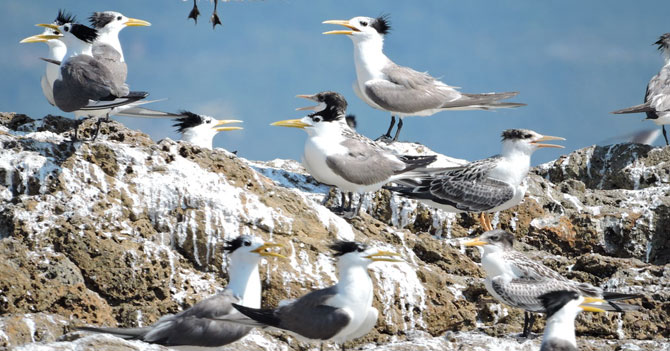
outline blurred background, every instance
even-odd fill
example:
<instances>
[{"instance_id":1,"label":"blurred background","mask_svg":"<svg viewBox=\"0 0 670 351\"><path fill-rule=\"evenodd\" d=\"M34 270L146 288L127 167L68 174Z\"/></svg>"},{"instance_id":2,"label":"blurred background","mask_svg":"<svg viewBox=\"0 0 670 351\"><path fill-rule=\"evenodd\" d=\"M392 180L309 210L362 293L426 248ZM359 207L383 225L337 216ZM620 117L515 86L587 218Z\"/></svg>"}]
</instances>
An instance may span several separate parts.
<instances>
[{"instance_id":1,"label":"blurred background","mask_svg":"<svg viewBox=\"0 0 670 351\"><path fill-rule=\"evenodd\" d=\"M472 0L468 1L300 0L233 1L220 3L217 10L224 25L213 30L209 20L214 4L208 0L198 1L201 16L197 24L187 18L193 4L191 0L134 1L70 0L48 1L7 0L0 2L0 14L6 33L0 37L1 77L0 111L25 113L36 119L51 114L73 117L49 105L41 92L40 81L45 63L37 58L47 55L46 44L18 44L21 39L42 31L33 24L53 22L59 8L75 13L83 23L93 11L113 10L151 22L153 26L124 28L120 36L129 70L128 83L132 90L150 91L150 99L168 99L145 107L168 111L186 109L220 118L244 119L244 130L220 133L213 143L248 159L301 158L305 134L300 130L268 126L273 121L304 116L294 109L310 103L294 96L332 90L342 93L349 101L349 112L357 115L359 132L374 139L387 130L390 114L373 109L356 97L351 87L355 77L352 42L345 36L327 36L320 33L340 27L320 23L324 20L390 14L391 30L385 41L385 54L398 64L425 71L468 93L519 91L519 95L510 101L527 103L526 107L511 110L442 112L429 117L406 117L400 140L419 142L449 156L474 160L500 152L500 131L509 128L529 128L541 133L565 137L566 150L544 149L534 155L533 164L544 163L572 150L599 143L622 141L618 136L656 127L641 114L611 116L610 111L642 103L647 82L663 66L663 59L653 43L670 28L667 17L670 12L669 0L652 0L643 2L570 0L547 2L529 0L497 1ZM170 120L138 119L113 117L129 127L142 130L156 141L166 137L179 140ZM654 144L665 144L661 136Z\"/></svg>"}]
</instances>

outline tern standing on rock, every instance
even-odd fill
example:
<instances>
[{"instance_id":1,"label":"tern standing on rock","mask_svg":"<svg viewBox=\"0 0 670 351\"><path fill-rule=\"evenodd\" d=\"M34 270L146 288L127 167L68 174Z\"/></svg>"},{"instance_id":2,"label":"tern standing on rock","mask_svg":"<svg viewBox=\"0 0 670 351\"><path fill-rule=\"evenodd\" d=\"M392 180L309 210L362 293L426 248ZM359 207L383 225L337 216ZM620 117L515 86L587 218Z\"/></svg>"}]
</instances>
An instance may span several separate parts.
<instances>
[{"instance_id":1,"label":"tern standing on rock","mask_svg":"<svg viewBox=\"0 0 670 351\"><path fill-rule=\"evenodd\" d=\"M520 203L525 195L526 187L523 182L530 168L530 157L538 148L564 148L558 145L540 143L541 141L556 140L566 140L560 137L546 136L530 130L522 129L509 129L502 132L502 154L466 164L462 166L445 168L421 170L422 175L411 180L399 180L400 185L387 188L401 195L424 203L430 206L454 213L469 212L480 212L480 222L485 231L494 229L484 212L496 212L510 208Z\"/></svg>"},{"instance_id":2,"label":"tern standing on rock","mask_svg":"<svg viewBox=\"0 0 670 351\"><path fill-rule=\"evenodd\" d=\"M339 241L330 246L337 257L338 283L330 287L313 291L283 306L272 309L258 309L234 304L232 305L246 317L235 316L225 318L237 323L258 327L269 327L287 331L303 340L310 341L330 341L341 343L364 336L374 327L377 321L378 311L372 305L374 294L372 281L368 272L368 266L377 261L402 262L394 257L397 253L378 250L357 242Z\"/></svg>"},{"instance_id":3,"label":"tern standing on rock","mask_svg":"<svg viewBox=\"0 0 670 351\"><path fill-rule=\"evenodd\" d=\"M444 110L486 110L524 106L524 104L499 101L516 96L519 92L468 94L459 92L456 87L449 86L425 73L418 72L410 68L397 65L382 52L385 35L391 30L387 17L383 16L377 18L363 17L355 17L349 20L329 20L322 23L345 26L347 30L327 31L323 34L344 34L352 39L354 46L354 60L357 78L353 85L354 92L370 106L377 109L391 112L391 123L387 133L380 138L391 141L391 132L395 123L395 116L399 117L398 127L392 142L397 140L403 124L402 118L409 116L429 116Z\"/></svg>"},{"instance_id":4,"label":"tern standing on rock","mask_svg":"<svg viewBox=\"0 0 670 351\"><path fill-rule=\"evenodd\" d=\"M563 290L575 291L585 296L606 300L607 306L615 311L621 312L629 310L637 310L639 306L632 305L613 301L637 298L642 297L638 294L629 294L603 291L603 289L587 283L581 283L569 280L550 268L514 250L513 246L514 235L503 230L493 230L484 233L477 238L464 242L464 246L477 246L482 248L481 264L486 272L485 287L492 296L504 304L525 310L522 336L527 337L530 333L535 319L529 312L547 313L540 298L544 294L552 291Z\"/></svg>"},{"instance_id":5,"label":"tern standing on rock","mask_svg":"<svg viewBox=\"0 0 670 351\"><path fill-rule=\"evenodd\" d=\"M298 95L320 103L315 107L301 109L315 109L315 112L301 119L286 120L273 123L272 125L304 129L308 134L303 153L303 164L309 173L319 182L337 187L346 192L364 193L379 190L384 184L403 178L413 176L415 170L425 167L436 160L436 156L399 156L378 146L372 141L352 130L345 120L347 103L340 94L328 91L312 95ZM360 201L357 209L347 215L353 217L357 215L361 205Z\"/></svg>"},{"instance_id":6,"label":"tern standing on rock","mask_svg":"<svg viewBox=\"0 0 670 351\"><path fill-rule=\"evenodd\" d=\"M281 245L273 243L265 243L259 238L247 235L242 235L228 242L224 248L230 255L229 276L229 284L225 290L204 300L177 314L163 316L154 324L148 327L132 328L112 328L80 327L79 330L111 334L124 339L131 339L168 346L173 349L193 350L197 347L205 348L214 348L228 344L240 339L250 332L250 327L219 320L225 317L240 314L233 307L233 303L252 308L259 308L261 303L261 283L258 269L258 265L262 257L286 257L266 250Z\"/></svg>"}]
</instances>

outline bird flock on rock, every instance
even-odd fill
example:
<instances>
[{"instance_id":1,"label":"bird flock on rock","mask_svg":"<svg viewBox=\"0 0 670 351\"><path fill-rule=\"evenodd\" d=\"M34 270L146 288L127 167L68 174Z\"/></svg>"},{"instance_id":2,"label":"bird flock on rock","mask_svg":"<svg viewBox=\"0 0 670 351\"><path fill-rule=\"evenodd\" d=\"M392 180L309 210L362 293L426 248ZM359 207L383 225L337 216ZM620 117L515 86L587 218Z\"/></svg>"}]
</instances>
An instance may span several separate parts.
<instances>
[{"instance_id":1,"label":"bird flock on rock","mask_svg":"<svg viewBox=\"0 0 670 351\"><path fill-rule=\"evenodd\" d=\"M355 94L373 108L391 112L391 124L386 132L375 141L357 133L355 116L347 114L347 102L341 94L331 91L297 96L315 102L316 106L297 108L310 113L302 118L278 121L271 125L303 129L307 133L302 162L308 173L317 181L340 189L342 196L340 206L331 210L349 219L360 215L361 200L354 209L352 195L386 189L400 196L419 201L430 207L454 213L478 213L482 235L462 242L466 246L480 247L486 290L500 303L525 310L522 336L530 335L536 312L546 314L547 320L541 350L577 350L574 321L579 312L622 312L638 310L639 306L622 302L642 295L610 291L585 283L569 280L550 268L514 250L514 234L494 227L486 214L512 208L523 200L531 155L540 148L559 148L563 146L544 142L566 140L525 129L509 129L502 132L502 149L500 154L454 167L431 167L437 156L398 154L389 144L397 141L405 116L428 116L447 110L486 110L521 107L525 104L502 101L517 96L517 92L489 93L463 93L431 76L394 63L383 52L384 40L390 29L388 16L323 21L346 28L323 33L349 36L352 41L356 81L352 84ZM361 242L335 241L329 245L337 264L337 282L329 287L312 291L303 296L275 307L261 308L261 285L258 266L262 257L287 258L273 249L283 246L249 235L241 235L227 242L224 250L229 260L228 285L226 289L176 314L164 316L152 325L138 328L117 328L82 326L78 329L179 348L190 347L215 348L240 340L254 328L282 330L304 341L343 343L362 337L375 327L379 313L373 306L374 285L367 268L374 262L404 262L397 253L376 248ZM98 117L94 140L103 121L114 115L148 118L171 118L183 141L211 150L213 137L219 132L242 129L236 126L226 126L241 120L221 120L187 111L171 113L144 108L148 92L131 91L126 82L128 70L118 34L127 26L151 26L147 21L131 18L114 11L95 12L89 18L90 26L78 23L75 17L61 10L53 22L38 25L44 28L42 33L23 39L22 43L46 42L49 50L41 86L47 102L65 112L73 112L75 117ZM662 36L656 43L664 54L666 64L648 85L644 103L612 113L643 113L661 127L668 143L664 125L670 122L670 33ZM214 26L221 23L216 11L218 1L214 0L214 11L210 20ZM189 17L197 22L199 11L195 0ZM72 135L73 142L88 142L78 138L76 126ZM397 117L396 135L391 136Z\"/></svg>"}]
</instances>

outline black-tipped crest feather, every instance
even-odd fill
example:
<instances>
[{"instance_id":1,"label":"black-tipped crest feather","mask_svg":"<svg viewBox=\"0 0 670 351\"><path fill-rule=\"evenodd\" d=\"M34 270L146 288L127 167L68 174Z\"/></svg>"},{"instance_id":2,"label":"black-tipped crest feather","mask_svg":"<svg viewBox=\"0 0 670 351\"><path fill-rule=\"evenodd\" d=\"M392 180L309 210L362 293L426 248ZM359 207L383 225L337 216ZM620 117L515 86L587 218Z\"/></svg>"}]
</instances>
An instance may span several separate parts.
<instances>
[{"instance_id":1,"label":"black-tipped crest feather","mask_svg":"<svg viewBox=\"0 0 670 351\"><path fill-rule=\"evenodd\" d=\"M114 20L117 15L115 13L107 12L94 12L89 18L89 23L94 27L99 29L104 27L108 24Z\"/></svg>"},{"instance_id":2,"label":"black-tipped crest feather","mask_svg":"<svg viewBox=\"0 0 670 351\"><path fill-rule=\"evenodd\" d=\"M177 118L173 121L177 122L172 126L177 128L178 132L183 133L186 129L194 127L199 125L203 123L203 118L199 115L186 110L182 110L178 112L185 117Z\"/></svg>"},{"instance_id":3,"label":"black-tipped crest feather","mask_svg":"<svg viewBox=\"0 0 670 351\"><path fill-rule=\"evenodd\" d=\"M546 312L548 318L558 311L566 304L571 301L579 298L579 293L572 291L563 290L559 291L553 291L543 294L539 298Z\"/></svg>"},{"instance_id":4,"label":"black-tipped crest feather","mask_svg":"<svg viewBox=\"0 0 670 351\"><path fill-rule=\"evenodd\" d=\"M351 252L362 252L367 249L367 245L360 243L352 241L337 241L330 245L329 244L329 248L334 251L335 251L334 256L338 257Z\"/></svg>"},{"instance_id":5,"label":"black-tipped crest feather","mask_svg":"<svg viewBox=\"0 0 670 351\"><path fill-rule=\"evenodd\" d=\"M379 34L386 35L390 30L391 29L389 20L390 16L389 14L383 14L374 19L374 20L371 24L371 25Z\"/></svg>"},{"instance_id":6,"label":"black-tipped crest feather","mask_svg":"<svg viewBox=\"0 0 670 351\"><path fill-rule=\"evenodd\" d=\"M503 131L501 135L503 142L504 140L523 139L527 139L532 137L533 136L528 130L522 129L508 129L504 131Z\"/></svg>"},{"instance_id":7,"label":"black-tipped crest feather","mask_svg":"<svg viewBox=\"0 0 670 351\"><path fill-rule=\"evenodd\" d=\"M98 33L96 29L80 24L71 24L70 33L75 36L79 39L85 42L89 43L93 43L98 37Z\"/></svg>"},{"instance_id":8,"label":"black-tipped crest feather","mask_svg":"<svg viewBox=\"0 0 670 351\"><path fill-rule=\"evenodd\" d=\"M231 253L233 252L247 243L250 245L251 241L251 237L247 235L241 235L236 238L231 240L226 241L224 245L223 250L228 252Z\"/></svg>"},{"instance_id":9,"label":"black-tipped crest feather","mask_svg":"<svg viewBox=\"0 0 670 351\"><path fill-rule=\"evenodd\" d=\"M76 16L64 10L60 9L54 22L55 24L60 26L61 25L68 23L76 23Z\"/></svg>"}]
</instances>

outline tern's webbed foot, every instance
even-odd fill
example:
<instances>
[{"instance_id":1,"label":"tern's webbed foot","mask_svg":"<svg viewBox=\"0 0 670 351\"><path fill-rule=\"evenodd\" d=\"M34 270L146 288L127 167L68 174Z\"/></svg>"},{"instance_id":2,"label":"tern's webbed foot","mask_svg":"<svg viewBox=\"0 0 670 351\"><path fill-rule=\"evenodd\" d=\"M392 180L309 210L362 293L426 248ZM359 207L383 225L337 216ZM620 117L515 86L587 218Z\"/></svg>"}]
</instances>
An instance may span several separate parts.
<instances>
[{"instance_id":1,"label":"tern's webbed foot","mask_svg":"<svg viewBox=\"0 0 670 351\"><path fill-rule=\"evenodd\" d=\"M222 25L222 21L221 23L219 16L217 15L219 14L213 13L210 20L212 22L213 28L214 29L218 23L218 25Z\"/></svg>"},{"instance_id":2,"label":"tern's webbed foot","mask_svg":"<svg viewBox=\"0 0 670 351\"><path fill-rule=\"evenodd\" d=\"M200 14L196 2L196 0L194 0L193 8L192 9L187 18L189 19L193 19L196 24L197 24L197 19Z\"/></svg>"}]
</instances>

